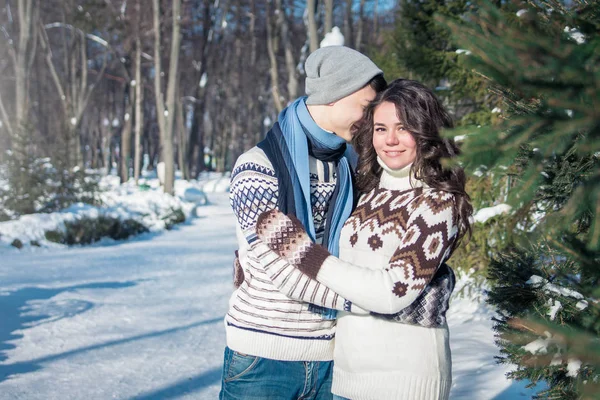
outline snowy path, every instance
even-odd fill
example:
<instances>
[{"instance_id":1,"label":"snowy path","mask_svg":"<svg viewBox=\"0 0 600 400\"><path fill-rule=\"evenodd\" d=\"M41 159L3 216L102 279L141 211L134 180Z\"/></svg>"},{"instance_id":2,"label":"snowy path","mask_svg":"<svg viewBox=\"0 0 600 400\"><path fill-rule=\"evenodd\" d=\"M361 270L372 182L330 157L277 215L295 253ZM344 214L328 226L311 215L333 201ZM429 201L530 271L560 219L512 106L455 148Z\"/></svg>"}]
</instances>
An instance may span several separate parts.
<instances>
[{"instance_id":1,"label":"snowy path","mask_svg":"<svg viewBox=\"0 0 600 400\"><path fill-rule=\"evenodd\" d=\"M225 342L222 320L231 290L231 264L235 248L234 219L229 209L226 194L211 194L214 204L200 209L202 216L189 224L158 235L146 235L130 241L113 244L63 250L41 250L3 254L0 260L0 399L173 399L216 399L219 387L222 352ZM462 299L453 304L450 318L454 366L453 399L517 399L523 385L513 385L503 377L505 369L494 364L495 348L486 309L473 301Z\"/></svg>"}]
</instances>

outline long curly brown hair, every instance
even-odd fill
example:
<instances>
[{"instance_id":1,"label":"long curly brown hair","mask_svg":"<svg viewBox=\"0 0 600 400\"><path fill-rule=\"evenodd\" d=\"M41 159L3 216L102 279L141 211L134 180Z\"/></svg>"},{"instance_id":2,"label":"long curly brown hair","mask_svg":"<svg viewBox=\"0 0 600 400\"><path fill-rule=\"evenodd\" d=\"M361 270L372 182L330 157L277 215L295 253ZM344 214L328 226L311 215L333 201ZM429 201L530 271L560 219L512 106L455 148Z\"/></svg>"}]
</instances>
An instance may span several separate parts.
<instances>
[{"instance_id":1,"label":"long curly brown hair","mask_svg":"<svg viewBox=\"0 0 600 400\"><path fill-rule=\"evenodd\" d=\"M366 109L363 119L356 124L353 143L359 157L357 168L356 184L360 193L366 193L377 187L381 178L382 169L377 160L377 154L373 145L374 111L382 103L389 102L395 105L398 118L412 135L416 143L416 158L412 165L410 176L422 181L431 188L452 193L454 197L454 212L457 217L459 230L454 249L459 243L461 238L467 233L471 234L471 224L469 219L473 212L469 196L465 190L466 177L463 169L458 166L446 168L442 166L441 159L457 157L460 152L454 140L441 137L440 130L453 127L452 119L432 90L417 81L402 79L396 79L385 90L379 93Z\"/></svg>"}]
</instances>

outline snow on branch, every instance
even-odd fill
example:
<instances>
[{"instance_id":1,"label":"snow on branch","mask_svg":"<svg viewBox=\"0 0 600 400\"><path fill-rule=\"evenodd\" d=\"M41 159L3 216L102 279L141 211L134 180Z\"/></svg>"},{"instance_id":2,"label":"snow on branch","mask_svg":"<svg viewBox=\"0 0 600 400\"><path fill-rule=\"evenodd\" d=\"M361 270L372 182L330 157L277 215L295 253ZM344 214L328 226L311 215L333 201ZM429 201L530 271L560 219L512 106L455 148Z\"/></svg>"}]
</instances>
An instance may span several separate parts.
<instances>
[{"instance_id":1,"label":"snow on branch","mask_svg":"<svg viewBox=\"0 0 600 400\"><path fill-rule=\"evenodd\" d=\"M584 300L584 296L580 293L574 290L556 285L541 277L537 275L532 275L528 281L527 280L525 284L534 285L542 289L546 293L551 293L559 295L565 297L570 297L580 301L575 305L579 310L583 310L588 307L588 302Z\"/></svg>"},{"instance_id":2,"label":"snow on branch","mask_svg":"<svg viewBox=\"0 0 600 400\"><path fill-rule=\"evenodd\" d=\"M498 215L505 214L511 211L511 207L507 204L499 204L492 207L483 208L477 211L477 212L473 217L474 221L477 222L483 223L492 218Z\"/></svg>"},{"instance_id":3,"label":"snow on branch","mask_svg":"<svg viewBox=\"0 0 600 400\"><path fill-rule=\"evenodd\" d=\"M111 48L108 42L97 35L86 33L79 29L69 24L59 23L61 22L57 22L44 25L44 29L60 28L64 28L79 32L80 33L89 39L98 43L108 48Z\"/></svg>"}]
</instances>

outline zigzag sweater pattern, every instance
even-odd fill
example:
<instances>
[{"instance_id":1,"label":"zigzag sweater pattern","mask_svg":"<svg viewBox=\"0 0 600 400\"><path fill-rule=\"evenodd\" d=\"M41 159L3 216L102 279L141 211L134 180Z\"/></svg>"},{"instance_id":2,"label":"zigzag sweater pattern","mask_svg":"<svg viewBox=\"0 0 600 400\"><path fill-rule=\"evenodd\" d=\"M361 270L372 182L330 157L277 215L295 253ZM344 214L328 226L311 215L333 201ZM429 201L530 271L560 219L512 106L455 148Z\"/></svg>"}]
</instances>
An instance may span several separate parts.
<instances>
[{"instance_id":1,"label":"zigzag sweater pattern","mask_svg":"<svg viewBox=\"0 0 600 400\"><path fill-rule=\"evenodd\" d=\"M361 197L356 209L345 225L340 238L340 258L331 257L322 247L312 243L296 220L276 213L263 214L258 221L258 235L262 242L255 247L269 262L262 263L274 283L286 294L309 296L316 282L324 284L343 299L342 308L349 312L340 312L335 348L333 393L353 399L444 399L448 397L451 381L451 360L445 315L454 284L453 273L443 262L450 256L458 231L453 195L429 188L408 178L408 170L400 171L384 171L379 186ZM390 322L389 317L404 323ZM372 313L388 315L388 319Z\"/></svg>"},{"instance_id":2,"label":"zigzag sweater pattern","mask_svg":"<svg viewBox=\"0 0 600 400\"><path fill-rule=\"evenodd\" d=\"M450 296L454 286L454 273L443 262L449 257L457 232L453 208L453 195L427 188L420 182L410 182L405 169L398 177L384 171L381 185L361 197L356 209L345 224L340 245L344 250L339 259L332 257L325 250L311 242L300 223L291 216L285 217L272 213L271 218L265 214L261 217L259 235L261 242L255 246L271 279L281 291L292 297L315 300L314 291L317 281L336 292L344 302L340 310L361 314L369 313L393 319L400 322L430 327L443 326ZM373 264L375 259L382 260L382 264Z\"/></svg>"}]
</instances>

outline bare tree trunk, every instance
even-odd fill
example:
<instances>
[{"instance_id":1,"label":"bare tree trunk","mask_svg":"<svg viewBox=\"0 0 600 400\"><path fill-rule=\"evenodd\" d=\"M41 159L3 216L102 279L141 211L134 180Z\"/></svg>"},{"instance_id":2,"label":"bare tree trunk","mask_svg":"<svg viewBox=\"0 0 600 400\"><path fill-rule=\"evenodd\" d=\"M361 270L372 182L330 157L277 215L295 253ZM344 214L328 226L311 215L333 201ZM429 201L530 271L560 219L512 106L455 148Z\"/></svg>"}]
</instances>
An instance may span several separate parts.
<instances>
[{"instance_id":1,"label":"bare tree trunk","mask_svg":"<svg viewBox=\"0 0 600 400\"><path fill-rule=\"evenodd\" d=\"M372 35L371 43L376 43L377 39L379 36L379 17L378 8L379 2L380 1L376 0L374 2L374 6L373 17L374 25Z\"/></svg>"},{"instance_id":2,"label":"bare tree trunk","mask_svg":"<svg viewBox=\"0 0 600 400\"><path fill-rule=\"evenodd\" d=\"M95 126L93 134L93 139L91 147L92 152L91 159L91 168L98 169L102 167L102 152L100 140L100 136L99 127Z\"/></svg>"},{"instance_id":3,"label":"bare tree trunk","mask_svg":"<svg viewBox=\"0 0 600 400\"><path fill-rule=\"evenodd\" d=\"M188 164L187 168L190 175L196 178L204 168L203 158L204 150L204 138L205 134L204 129L204 120L205 100L203 97L200 104L195 103L193 110L193 117L191 130L190 141L188 148Z\"/></svg>"},{"instance_id":4,"label":"bare tree trunk","mask_svg":"<svg viewBox=\"0 0 600 400\"><path fill-rule=\"evenodd\" d=\"M216 164L215 160L217 152L216 145L216 136L215 131L217 130L221 130L222 128L221 123L217 123L213 125L213 128L210 137L210 146L211 151L209 155L208 166L208 170L211 171L216 170L216 168L213 168L213 164Z\"/></svg>"},{"instance_id":5,"label":"bare tree trunk","mask_svg":"<svg viewBox=\"0 0 600 400\"><path fill-rule=\"evenodd\" d=\"M136 84L135 89L135 128L134 151L134 175L135 183L137 186L140 174L142 149L141 146L141 138L143 130L144 121L143 108L143 98L144 86L142 81L141 60L141 56L142 50L140 36L140 0L137 0L136 5L136 12L138 16L135 46L136 46L135 63L135 80Z\"/></svg>"},{"instance_id":6,"label":"bare tree trunk","mask_svg":"<svg viewBox=\"0 0 600 400\"><path fill-rule=\"evenodd\" d=\"M106 154L106 158L105 162L107 171L105 175L109 175L111 174L112 166L112 154L113 150L112 143L112 134L110 134L106 139L107 149Z\"/></svg>"},{"instance_id":7,"label":"bare tree trunk","mask_svg":"<svg viewBox=\"0 0 600 400\"><path fill-rule=\"evenodd\" d=\"M355 43L355 48L357 51L361 51L362 43L363 32L364 18L364 11L365 1L367 0L361 0L360 2L359 11L358 22L358 26Z\"/></svg>"},{"instance_id":8,"label":"bare tree trunk","mask_svg":"<svg viewBox=\"0 0 600 400\"><path fill-rule=\"evenodd\" d=\"M251 9L252 11L250 25L251 47L250 65L254 65L256 63L257 51L257 38L255 33L256 27L256 0L251 0Z\"/></svg>"},{"instance_id":9,"label":"bare tree trunk","mask_svg":"<svg viewBox=\"0 0 600 400\"><path fill-rule=\"evenodd\" d=\"M293 54L293 48L290 37L289 26L287 19L287 15L283 6L282 5L282 0L277 0L277 4L278 26L279 24L282 40L282 44L284 48L287 72L288 74L288 82L287 86L288 92L288 101L297 98L298 86L298 75L296 69L296 61Z\"/></svg>"},{"instance_id":10,"label":"bare tree trunk","mask_svg":"<svg viewBox=\"0 0 600 400\"><path fill-rule=\"evenodd\" d=\"M106 169L106 175L109 175L111 167L109 163L111 158L109 157L110 151L110 145L111 135L109 118L110 114L109 107L110 109L110 102L113 97L112 90L108 92L108 96L106 111L106 116L102 117L102 114L99 115L100 135L101 133L100 145L102 149L103 158L102 162Z\"/></svg>"},{"instance_id":11,"label":"bare tree trunk","mask_svg":"<svg viewBox=\"0 0 600 400\"><path fill-rule=\"evenodd\" d=\"M325 0L325 10L324 27L325 33L330 33L333 27L333 0Z\"/></svg>"},{"instance_id":12,"label":"bare tree trunk","mask_svg":"<svg viewBox=\"0 0 600 400\"><path fill-rule=\"evenodd\" d=\"M353 47L353 25L352 6L353 0L346 0L346 8L344 16L344 36L346 41L345 45L349 47Z\"/></svg>"},{"instance_id":13,"label":"bare tree trunk","mask_svg":"<svg viewBox=\"0 0 600 400\"><path fill-rule=\"evenodd\" d=\"M165 155L169 154L170 160L165 157L165 192L174 194L174 170L173 149L173 125L176 109L175 97L177 92L178 72L178 67L181 36L180 32L181 12L181 0L173 0L172 7L172 19L173 23L171 45L169 73L166 104L169 114L165 131L167 139L163 145L163 150Z\"/></svg>"},{"instance_id":14,"label":"bare tree trunk","mask_svg":"<svg viewBox=\"0 0 600 400\"><path fill-rule=\"evenodd\" d=\"M319 48L319 41L316 20L316 0L307 0L306 7L307 16L308 24L307 28L308 32L310 47L310 51L311 53L315 51Z\"/></svg>"},{"instance_id":15,"label":"bare tree trunk","mask_svg":"<svg viewBox=\"0 0 600 400\"><path fill-rule=\"evenodd\" d=\"M158 138L158 142L154 141L152 137L148 136L147 138L148 152L149 156L150 154L150 165L154 169L156 166L158 162L160 155L161 151L160 138Z\"/></svg>"},{"instance_id":16,"label":"bare tree trunk","mask_svg":"<svg viewBox=\"0 0 600 400\"><path fill-rule=\"evenodd\" d=\"M16 84L15 88L16 102L16 119L18 124L22 124L25 120L29 106L28 101L29 73L33 59L35 56L35 46L37 42L35 32L34 12L38 9L32 0L19 0L19 8L18 12L19 18L19 31L18 53L16 57L17 64L15 72L15 78Z\"/></svg>"},{"instance_id":17,"label":"bare tree trunk","mask_svg":"<svg viewBox=\"0 0 600 400\"><path fill-rule=\"evenodd\" d=\"M70 58L70 66L69 70L70 83L67 83L66 90L70 92L69 97L71 100L69 105L69 114L67 119L70 134L68 139L69 149L69 157L74 156L71 160L72 165L79 165L80 157L80 149L81 147L79 131L80 122L73 113L73 109L75 105L79 91L77 89L77 76L76 72L78 55L76 51L77 36L73 33L72 46L68 46L73 49L72 55ZM85 37L82 37L80 48L81 53L83 54L87 53L84 48L85 44ZM82 81L84 78L87 82L87 64L86 62L85 73L81 71ZM87 57L84 55L81 59L87 61Z\"/></svg>"},{"instance_id":18,"label":"bare tree trunk","mask_svg":"<svg viewBox=\"0 0 600 400\"><path fill-rule=\"evenodd\" d=\"M80 31L73 31L72 47L76 49L79 42L79 51L67 52L71 55L65 61L65 78L61 79L52 59L53 56L46 30L42 27L39 31L40 44L46 53L46 63L48 67L60 99L64 114L64 123L68 135L66 140L69 147L67 166L78 165L82 168L81 145L81 139L78 132L83 114L86 109L93 91L102 78L107 67L108 55L104 53L103 62L100 70L97 74L96 79L92 84L88 85L87 35ZM74 29L66 24L62 29ZM66 35L63 35L64 46L66 47ZM71 155L75 155L74 163L71 160Z\"/></svg>"},{"instance_id":19,"label":"bare tree trunk","mask_svg":"<svg viewBox=\"0 0 600 400\"><path fill-rule=\"evenodd\" d=\"M219 148L217 162L217 172L223 172L226 170L228 157L230 152L229 145L233 140L237 134L237 124L234 119L229 125L227 131L224 136L221 137L219 144Z\"/></svg>"},{"instance_id":20,"label":"bare tree trunk","mask_svg":"<svg viewBox=\"0 0 600 400\"><path fill-rule=\"evenodd\" d=\"M203 34L202 49L198 72L198 85L196 86L195 99L193 113L193 118L187 156L188 160L188 174L197 178L200 173L205 169L204 156L205 139L204 124L207 91L206 88L206 80L207 64L213 53L215 46L215 37L217 28L222 26L226 16L229 5L229 1L215 0L204 0ZM213 15L217 13L218 9L223 9L221 19L214 18ZM255 64L256 50L251 58L250 65ZM256 46L256 39L253 34L253 46ZM255 21L252 15L252 21Z\"/></svg>"},{"instance_id":21,"label":"bare tree trunk","mask_svg":"<svg viewBox=\"0 0 600 400\"><path fill-rule=\"evenodd\" d=\"M171 155L170 159L172 160L172 140L166 136L166 113L161 81L163 74L161 64L162 51L161 53L160 16L161 14L159 0L153 0L153 16L154 38L154 86L156 105L156 113L160 137L160 143L163 155L163 162L167 162L168 155L164 147L169 147ZM163 181L163 190L167 192L166 184ZM171 145L167 144L167 140L171 141Z\"/></svg>"},{"instance_id":22,"label":"bare tree trunk","mask_svg":"<svg viewBox=\"0 0 600 400\"><path fill-rule=\"evenodd\" d=\"M24 125L28 119L29 105L29 100L30 72L35 56L35 52L37 44L37 18L38 8L33 0L18 0L18 9L19 36L16 49L12 46L8 46L9 54L13 64L15 84L15 107L14 109L15 117L11 118L0 95L0 117L4 123L11 139L13 150L13 154L19 159L24 156Z\"/></svg>"},{"instance_id":23,"label":"bare tree trunk","mask_svg":"<svg viewBox=\"0 0 600 400\"><path fill-rule=\"evenodd\" d=\"M185 120L185 109L181 101L178 101L177 104L176 127L178 135L178 161L179 167L181 171L183 179L189 179L189 177L186 160L185 159L187 152L187 139L188 133L184 122Z\"/></svg>"},{"instance_id":24,"label":"bare tree trunk","mask_svg":"<svg viewBox=\"0 0 600 400\"><path fill-rule=\"evenodd\" d=\"M131 142L132 126L133 118L132 120L133 104L133 96L135 88L129 84L127 87L128 94L125 95L125 106L124 123L121 135L120 158L120 180L122 184L129 180L129 167L131 155Z\"/></svg>"},{"instance_id":25,"label":"bare tree trunk","mask_svg":"<svg viewBox=\"0 0 600 400\"><path fill-rule=\"evenodd\" d=\"M153 0L153 9L155 41L155 85L157 108L157 113L161 135L162 157L165 167L165 176L164 189L165 193L174 193L174 160L173 137L173 123L175 116L175 98L179 57L180 33L180 20L181 0L173 0L172 5L172 18L173 24L170 56L169 75L167 87L166 105L163 99L160 80L162 73L161 65L160 36L160 11L159 0Z\"/></svg>"},{"instance_id":26,"label":"bare tree trunk","mask_svg":"<svg viewBox=\"0 0 600 400\"><path fill-rule=\"evenodd\" d=\"M278 42L273 28L273 24L269 2L267 2L266 10L267 16L267 48L270 61L271 91L271 92L276 109L278 113L283 110L283 106L279 89L279 81L278 66L276 56L277 44Z\"/></svg>"}]
</instances>

